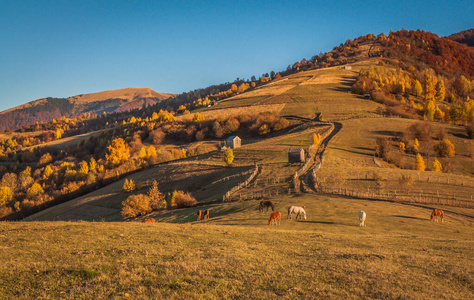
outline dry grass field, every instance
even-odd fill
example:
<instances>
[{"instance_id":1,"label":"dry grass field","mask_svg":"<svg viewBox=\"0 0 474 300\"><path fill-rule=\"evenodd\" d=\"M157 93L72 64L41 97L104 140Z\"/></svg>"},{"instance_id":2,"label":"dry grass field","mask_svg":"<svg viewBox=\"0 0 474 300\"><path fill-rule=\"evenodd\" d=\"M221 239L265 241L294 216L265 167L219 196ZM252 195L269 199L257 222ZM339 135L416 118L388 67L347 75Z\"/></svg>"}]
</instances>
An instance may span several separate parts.
<instances>
[{"instance_id":1,"label":"dry grass field","mask_svg":"<svg viewBox=\"0 0 474 300\"><path fill-rule=\"evenodd\" d=\"M280 226L267 226L269 212L258 213L257 200L211 205L211 219L204 221L195 221L195 208L152 214L160 223L146 224L135 222L116 223L64 222L4 222L0 224L0 248L2 259L0 266L0 298L30 299L34 298L57 299L95 298L122 299L210 299L261 298L308 299L314 298L337 299L425 299L430 298L469 299L473 297L474 285L472 251L474 246L472 220L448 213L444 223L429 222L430 209L391 203L312 195L275 197L276 208L284 213ZM306 205L307 220L286 220L285 210L288 205ZM357 213L361 209L367 212L367 227L359 227Z\"/></svg>"},{"instance_id":2,"label":"dry grass field","mask_svg":"<svg viewBox=\"0 0 474 300\"><path fill-rule=\"evenodd\" d=\"M280 113L284 106L283 104L277 105L261 105L253 107L250 109L247 107L230 107L224 108L219 104L218 106L214 106L212 109L200 111L199 112L204 118L209 119L228 118L234 116L238 116L244 114L257 114L263 112L271 112ZM185 115L177 116L175 120L182 121L193 121L194 113Z\"/></svg>"},{"instance_id":3,"label":"dry grass field","mask_svg":"<svg viewBox=\"0 0 474 300\"><path fill-rule=\"evenodd\" d=\"M40 144L34 146L23 148L27 149L39 147L58 148L58 149L66 147L72 147L76 146L79 141L85 140L91 137L100 132L100 130L96 131L94 131L82 134L64 138L46 143Z\"/></svg>"}]
</instances>

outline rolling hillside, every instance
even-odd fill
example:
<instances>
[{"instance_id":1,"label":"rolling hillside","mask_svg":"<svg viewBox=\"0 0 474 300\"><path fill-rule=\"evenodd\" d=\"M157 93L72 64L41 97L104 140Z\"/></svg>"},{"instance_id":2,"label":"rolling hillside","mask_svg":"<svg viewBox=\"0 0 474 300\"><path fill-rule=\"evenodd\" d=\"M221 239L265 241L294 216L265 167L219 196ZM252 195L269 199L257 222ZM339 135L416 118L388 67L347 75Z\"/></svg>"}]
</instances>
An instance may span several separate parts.
<instances>
[{"instance_id":1,"label":"rolling hillside","mask_svg":"<svg viewBox=\"0 0 474 300\"><path fill-rule=\"evenodd\" d=\"M50 121L54 118L58 119L64 116L69 117L80 115L84 113L92 113L100 114L104 112L122 112L140 108L144 106L153 105L162 100L169 98L174 95L163 93L159 93L147 88L126 88L121 89L74 96L67 98L43 98L0 112L0 131L8 128L13 130L21 127L21 125L30 125L39 122L46 122Z\"/></svg>"},{"instance_id":2,"label":"rolling hillside","mask_svg":"<svg viewBox=\"0 0 474 300\"><path fill-rule=\"evenodd\" d=\"M37 163L46 147L23 153L22 157L33 156L35 163L11 166L22 171L22 179L30 173L47 191L34 193L24 187L26 200L11 199L7 204L11 211L22 208L28 211L38 195L66 195L70 188L88 187L84 174L92 175L91 184L112 182L79 197L32 214L21 222L2 222L0 228L0 246L3 262L0 266L0 298L120 298L157 299L207 298L214 299L254 298L414 299L435 298L473 299L474 282L472 252L473 247L474 183L473 142L469 135L472 87L472 49L429 33L403 31L391 33L391 37L368 35L340 46L311 63L299 63L281 77L217 101L216 105L195 107L182 101L191 111L175 117L167 111L142 110L135 116L109 124L110 128L87 135L55 140L48 151L56 152L57 161L51 162L57 174L44 175L48 162ZM124 220L119 211L131 195L146 194L154 179L165 195L180 190L191 192L198 202L193 207L177 208L169 198L165 208ZM223 160L222 141L230 135L242 136L242 147L233 150L233 164L226 166ZM283 216L280 226L268 226L269 211L258 212L260 200L272 201ZM120 152L130 154L117 167L107 163L111 145L120 138ZM286 212L289 205L304 206L308 216L303 220L287 219ZM288 148L304 148L305 163L288 163ZM444 223L430 222L430 214L434 207L445 211ZM123 91L128 102L143 97L150 99L157 95L148 90L139 95ZM96 97L79 96L68 103L94 104ZM125 178L142 186L128 194L123 188ZM367 213L367 227L359 227L357 214L361 209ZM196 211L210 209L210 219L196 221ZM434 93L434 81L447 81L444 93ZM1 179L2 184L12 186L13 174ZM450 54L467 52L465 62ZM429 101L438 109L437 114L429 115ZM155 218L156 224L141 224L145 218ZM424 82L419 94L414 88L416 81ZM424 158L424 168L418 168L417 156ZM452 151L438 151L444 142L449 146ZM106 92L99 97L117 97L114 93ZM443 168L435 170L434 161L439 161ZM353 92L359 83L363 93ZM450 112L460 110L459 116Z\"/></svg>"}]
</instances>

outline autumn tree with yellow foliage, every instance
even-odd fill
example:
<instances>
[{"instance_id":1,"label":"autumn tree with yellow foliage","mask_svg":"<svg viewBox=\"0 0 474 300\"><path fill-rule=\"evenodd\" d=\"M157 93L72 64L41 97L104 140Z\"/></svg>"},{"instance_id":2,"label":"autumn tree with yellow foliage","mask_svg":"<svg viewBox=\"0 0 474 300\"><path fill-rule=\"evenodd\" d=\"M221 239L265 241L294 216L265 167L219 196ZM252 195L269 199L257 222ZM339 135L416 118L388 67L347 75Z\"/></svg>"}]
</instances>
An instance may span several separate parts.
<instances>
[{"instance_id":1,"label":"autumn tree with yellow foliage","mask_svg":"<svg viewBox=\"0 0 474 300\"><path fill-rule=\"evenodd\" d=\"M107 164L111 167L115 167L126 161L130 158L130 151L129 147L122 138L118 138L113 140L110 146L107 147L109 154L106 154L106 158Z\"/></svg>"}]
</instances>

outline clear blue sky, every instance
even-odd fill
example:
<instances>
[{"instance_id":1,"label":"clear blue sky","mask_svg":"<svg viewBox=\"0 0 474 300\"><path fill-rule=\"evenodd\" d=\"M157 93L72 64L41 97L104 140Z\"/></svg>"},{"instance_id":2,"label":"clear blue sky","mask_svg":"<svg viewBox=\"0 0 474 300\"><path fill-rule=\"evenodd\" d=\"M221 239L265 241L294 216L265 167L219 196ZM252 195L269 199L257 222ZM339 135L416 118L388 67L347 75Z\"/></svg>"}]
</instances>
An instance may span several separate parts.
<instances>
[{"instance_id":1,"label":"clear blue sky","mask_svg":"<svg viewBox=\"0 0 474 300\"><path fill-rule=\"evenodd\" d=\"M401 29L421 29L443 36L474 27L474 1L357 1L127 1L73 0L53 1L0 0L0 111L42 97L65 97L81 94L128 87L148 87L159 92L179 93L206 86L269 72L282 70L295 61L328 51L346 40L370 33L378 34Z\"/></svg>"}]
</instances>

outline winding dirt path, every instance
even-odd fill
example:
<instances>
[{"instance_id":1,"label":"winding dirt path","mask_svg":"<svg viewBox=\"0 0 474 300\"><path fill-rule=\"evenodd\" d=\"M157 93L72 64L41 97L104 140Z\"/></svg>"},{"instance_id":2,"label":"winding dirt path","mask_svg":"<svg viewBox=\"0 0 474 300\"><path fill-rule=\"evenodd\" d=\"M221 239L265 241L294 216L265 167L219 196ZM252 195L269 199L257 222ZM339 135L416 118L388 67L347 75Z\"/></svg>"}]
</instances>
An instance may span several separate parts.
<instances>
[{"instance_id":1,"label":"winding dirt path","mask_svg":"<svg viewBox=\"0 0 474 300\"><path fill-rule=\"evenodd\" d=\"M323 161L323 156L326 149L330 141L342 128L342 124L338 122L333 122L334 127L330 134L321 142L317 152L314 156L314 161L311 167L303 174L299 177L300 183L300 192L317 192L315 188L315 184L312 180L311 175L315 170L319 169Z\"/></svg>"}]
</instances>

